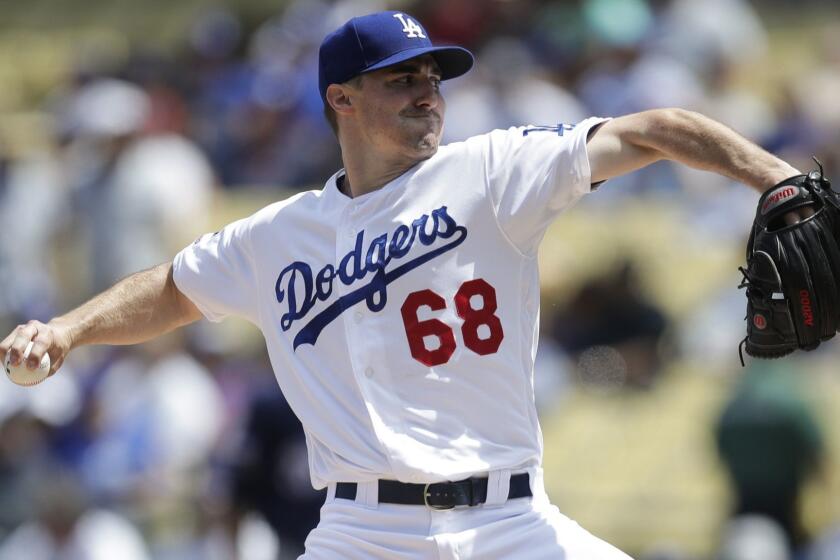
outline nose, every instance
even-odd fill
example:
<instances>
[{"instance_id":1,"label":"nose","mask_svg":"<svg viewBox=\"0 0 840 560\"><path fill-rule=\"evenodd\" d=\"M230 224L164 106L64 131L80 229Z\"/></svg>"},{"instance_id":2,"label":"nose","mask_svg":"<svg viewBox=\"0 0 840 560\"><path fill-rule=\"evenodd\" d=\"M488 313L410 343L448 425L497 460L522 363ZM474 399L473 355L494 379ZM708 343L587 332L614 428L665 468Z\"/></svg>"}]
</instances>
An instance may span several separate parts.
<instances>
[{"instance_id":1,"label":"nose","mask_svg":"<svg viewBox=\"0 0 840 560\"><path fill-rule=\"evenodd\" d=\"M433 109L437 108L441 101L441 95L439 90L435 85L433 78L424 79L419 81L418 90L418 96L415 102L415 106L429 109Z\"/></svg>"}]
</instances>

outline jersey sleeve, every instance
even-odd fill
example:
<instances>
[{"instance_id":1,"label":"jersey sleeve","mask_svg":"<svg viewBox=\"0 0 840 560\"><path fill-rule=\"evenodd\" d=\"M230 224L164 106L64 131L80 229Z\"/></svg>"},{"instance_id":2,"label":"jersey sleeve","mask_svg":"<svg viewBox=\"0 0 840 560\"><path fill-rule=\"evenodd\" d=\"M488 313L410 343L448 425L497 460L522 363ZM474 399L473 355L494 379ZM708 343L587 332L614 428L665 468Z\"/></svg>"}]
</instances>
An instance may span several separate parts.
<instances>
[{"instance_id":1,"label":"jersey sleeve","mask_svg":"<svg viewBox=\"0 0 840 560\"><path fill-rule=\"evenodd\" d=\"M208 320L217 322L230 315L239 316L257 324L258 314L254 298L258 291L256 285L256 266L250 248L250 220L246 218L230 224L220 231L203 236L177 254L173 262L173 278L178 289L191 300Z\"/></svg>"},{"instance_id":2,"label":"jersey sleeve","mask_svg":"<svg viewBox=\"0 0 840 560\"><path fill-rule=\"evenodd\" d=\"M574 125L560 125L549 127L526 126L494 131L484 136L485 162L488 186L500 228L514 245L525 254L535 254L546 229L557 215L591 190L589 161L586 146L589 130L608 119L593 117Z\"/></svg>"}]
</instances>

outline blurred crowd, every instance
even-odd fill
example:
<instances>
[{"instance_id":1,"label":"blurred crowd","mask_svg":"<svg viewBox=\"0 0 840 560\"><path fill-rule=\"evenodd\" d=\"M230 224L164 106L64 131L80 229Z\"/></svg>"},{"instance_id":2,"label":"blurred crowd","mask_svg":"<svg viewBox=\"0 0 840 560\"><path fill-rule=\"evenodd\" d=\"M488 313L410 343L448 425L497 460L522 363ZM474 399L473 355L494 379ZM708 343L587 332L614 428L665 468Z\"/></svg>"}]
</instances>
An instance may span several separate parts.
<instances>
[{"instance_id":1,"label":"blurred crowd","mask_svg":"<svg viewBox=\"0 0 840 560\"><path fill-rule=\"evenodd\" d=\"M292 0L256 24L245 22L234 8L210 8L197 17L174 53L137 43L126 56L82 50L66 78L37 103L42 141L21 148L13 137L0 137L0 330L4 335L20 321L51 318L135 271L171 259L175 252L212 226L221 201L291 189L318 188L341 164L337 144L324 116L317 86L317 48L324 35L354 15L393 7L421 19L436 42L464 45L477 54L478 65L467 77L443 84L447 102L446 143L508 125L574 123L590 115L614 116L657 107L678 106L710 115L807 171L815 153L831 176L840 176L840 56L840 16L808 31L809 55L793 75L780 75L762 90L750 86L750 76L777 63L762 15L746 0L514 0L340 1ZM67 371L30 391L0 382L0 560L83 559L269 559L295 557L317 516L322 495L310 489L304 436L275 383L261 345L232 345L224 332L200 325L146 346L81 350L64 366ZM740 336L742 310L733 314L733 294L721 295L688 325L682 325L642 289L631 262L582 286L555 312L544 311L544 344L539 363L540 405L551 406L576 378L629 391L651 388L664 364L680 352L707 358ZM588 204L591 212L616 210L631 196L657 203L679 199L706 242L739 244L754 208L755 194L726 180L668 164L659 164L607 184ZM801 464L787 466L785 503L766 503L752 484L736 501L737 520L721 538L721 560L783 559L812 541L790 517L791 500L824 453L820 430L806 409L797 416L787 457L800 457ZM739 405L722 417L718 435L721 454L732 465L734 481L754 480L755 466L745 465L738 440L755 418ZM840 558L840 543L828 533L814 559ZM793 3L775 2L773 9L790 14ZM694 329L723 337L679 336ZM757 399L760 412L776 402ZM772 476L763 489L780 487Z\"/></svg>"}]
</instances>

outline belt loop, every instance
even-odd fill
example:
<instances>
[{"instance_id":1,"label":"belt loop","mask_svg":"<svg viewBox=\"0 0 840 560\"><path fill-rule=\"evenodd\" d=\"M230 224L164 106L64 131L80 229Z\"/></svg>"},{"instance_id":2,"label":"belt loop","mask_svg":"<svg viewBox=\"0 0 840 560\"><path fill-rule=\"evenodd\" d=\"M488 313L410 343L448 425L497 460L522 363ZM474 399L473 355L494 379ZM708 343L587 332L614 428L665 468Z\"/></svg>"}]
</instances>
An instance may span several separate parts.
<instances>
[{"instance_id":1,"label":"belt loop","mask_svg":"<svg viewBox=\"0 0 840 560\"><path fill-rule=\"evenodd\" d=\"M484 507L498 507L506 503L508 497L511 472L509 469L503 469L501 470L488 472L487 498Z\"/></svg>"},{"instance_id":2,"label":"belt loop","mask_svg":"<svg viewBox=\"0 0 840 560\"><path fill-rule=\"evenodd\" d=\"M372 509L378 509L378 480L373 480L375 481L357 483L357 490L355 502L357 504Z\"/></svg>"},{"instance_id":3,"label":"belt loop","mask_svg":"<svg viewBox=\"0 0 840 560\"><path fill-rule=\"evenodd\" d=\"M335 500L335 496L337 484L334 482L330 482L327 487L327 492L325 500L325 503L329 503Z\"/></svg>"}]
</instances>

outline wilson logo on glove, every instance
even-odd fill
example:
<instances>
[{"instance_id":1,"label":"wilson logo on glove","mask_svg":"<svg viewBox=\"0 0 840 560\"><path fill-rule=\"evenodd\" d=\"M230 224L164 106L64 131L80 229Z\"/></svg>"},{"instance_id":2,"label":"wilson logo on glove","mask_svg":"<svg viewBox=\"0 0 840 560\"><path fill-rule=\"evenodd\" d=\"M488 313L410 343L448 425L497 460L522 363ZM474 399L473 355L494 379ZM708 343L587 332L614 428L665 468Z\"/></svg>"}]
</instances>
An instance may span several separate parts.
<instances>
[{"instance_id":1,"label":"wilson logo on glove","mask_svg":"<svg viewBox=\"0 0 840 560\"><path fill-rule=\"evenodd\" d=\"M798 192L797 188L790 186L785 186L775 191L768 195L762 206L761 211L762 215L766 215L768 212L787 201L797 196Z\"/></svg>"},{"instance_id":2,"label":"wilson logo on glove","mask_svg":"<svg viewBox=\"0 0 840 560\"><path fill-rule=\"evenodd\" d=\"M760 314L756 314L753 319L753 323L755 327L761 330L765 329L767 325L767 322L764 316Z\"/></svg>"},{"instance_id":3,"label":"wilson logo on glove","mask_svg":"<svg viewBox=\"0 0 840 560\"><path fill-rule=\"evenodd\" d=\"M813 327L814 323L813 311L812 311L810 295L807 290L800 290L800 298L801 310L803 317L803 321L806 326Z\"/></svg>"}]
</instances>

